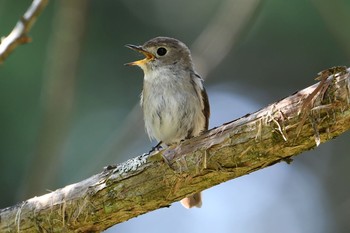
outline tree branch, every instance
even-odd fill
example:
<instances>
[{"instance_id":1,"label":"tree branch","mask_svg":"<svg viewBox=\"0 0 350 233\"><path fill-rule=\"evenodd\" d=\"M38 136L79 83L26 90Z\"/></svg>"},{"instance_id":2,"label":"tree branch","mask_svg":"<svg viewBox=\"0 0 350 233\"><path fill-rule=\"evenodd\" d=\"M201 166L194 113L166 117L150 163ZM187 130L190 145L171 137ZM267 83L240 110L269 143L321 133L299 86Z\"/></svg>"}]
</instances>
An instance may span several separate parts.
<instances>
[{"instance_id":1,"label":"tree branch","mask_svg":"<svg viewBox=\"0 0 350 233\"><path fill-rule=\"evenodd\" d=\"M142 155L115 166L109 166L102 172L78 183L70 185L39 197L35 197L19 204L0 211L0 232L84 232L101 231L115 224L122 222L139 215L163 207L168 207L172 202L177 201L188 195L274 164L281 161L291 162L291 157L310 149L341 134L350 128L350 86L349 69L338 67L321 72L319 78L323 81L298 92L263 109L213 129L200 136L183 142L179 145L171 147L149 155ZM168 161L169 165L163 161L165 156ZM306 116L307 121L301 121Z\"/></svg>"},{"instance_id":2,"label":"tree branch","mask_svg":"<svg viewBox=\"0 0 350 233\"><path fill-rule=\"evenodd\" d=\"M49 0L33 0L31 5L22 17L17 23L15 27L12 31L7 37L1 38L0 49L0 65L7 57L17 46L31 41L27 34L28 34L36 19L41 12L46 6Z\"/></svg>"}]
</instances>

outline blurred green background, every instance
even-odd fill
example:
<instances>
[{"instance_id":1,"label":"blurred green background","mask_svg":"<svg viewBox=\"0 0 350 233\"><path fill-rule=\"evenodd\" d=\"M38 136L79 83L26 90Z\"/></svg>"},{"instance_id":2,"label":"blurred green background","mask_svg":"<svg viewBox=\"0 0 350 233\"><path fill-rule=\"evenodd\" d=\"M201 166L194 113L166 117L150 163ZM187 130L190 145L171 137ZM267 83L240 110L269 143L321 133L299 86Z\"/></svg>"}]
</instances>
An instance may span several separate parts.
<instances>
[{"instance_id":1,"label":"blurred green background","mask_svg":"<svg viewBox=\"0 0 350 233\"><path fill-rule=\"evenodd\" d=\"M120 162L148 151L157 142L150 142L144 132L142 116L138 103L142 85L142 71L136 68L126 67L122 64L138 59L140 55L124 47L127 43L140 44L158 35L174 37L186 43L192 51L198 73L204 77L210 100L212 111L210 128L259 109L314 83L313 79L319 71L334 66L343 65L350 66L350 0L301 0L287 1L227 0L213 1L191 0L168 1L160 0L92 0L50 1L30 33L33 41L16 49L0 67L0 207L4 208L36 195L40 195L88 177L102 170L103 166ZM138 232L147 228L154 232L350 232L350 202L349 133L345 133L336 139L298 157L291 165L279 164L272 167L215 187L204 192L204 204L202 208L188 211L182 208L175 202L170 209L155 211L111 228L108 232ZM31 1L0 0L0 36L7 36L29 6Z\"/></svg>"}]
</instances>

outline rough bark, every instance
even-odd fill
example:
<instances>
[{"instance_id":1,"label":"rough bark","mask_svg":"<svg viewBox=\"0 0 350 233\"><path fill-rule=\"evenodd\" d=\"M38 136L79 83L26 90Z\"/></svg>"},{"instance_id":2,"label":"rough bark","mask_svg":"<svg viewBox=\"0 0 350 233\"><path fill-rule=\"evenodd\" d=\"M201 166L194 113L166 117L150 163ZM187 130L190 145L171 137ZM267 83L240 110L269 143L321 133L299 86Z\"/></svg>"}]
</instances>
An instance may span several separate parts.
<instances>
[{"instance_id":1,"label":"rough bark","mask_svg":"<svg viewBox=\"0 0 350 233\"><path fill-rule=\"evenodd\" d=\"M319 78L321 82L298 92L263 109L213 129L198 137L187 140L178 145L147 155L142 155L115 166L110 166L100 173L78 183L70 185L42 196L33 198L0 211L0 232L99 232L115 224L122 222L139 215L163 207L168 207L171 203L179 200L188 195L274 164L281 161L291 162L291 157L313 148L341 134L350 128L350 94L349 69L338 67L321 72Z\"/></svg>"}]
</instances>

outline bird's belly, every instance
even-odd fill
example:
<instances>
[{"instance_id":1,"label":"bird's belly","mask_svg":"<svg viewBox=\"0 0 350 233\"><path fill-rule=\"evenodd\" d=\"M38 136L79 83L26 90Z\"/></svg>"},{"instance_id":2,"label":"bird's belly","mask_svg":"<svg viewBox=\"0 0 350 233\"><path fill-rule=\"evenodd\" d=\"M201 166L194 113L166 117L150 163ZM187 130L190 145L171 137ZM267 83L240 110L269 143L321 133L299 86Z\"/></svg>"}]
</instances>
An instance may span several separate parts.
<instances>
[{"instance_id":1,"label":"bird's belly","mask_svg":"<svg viewBox=\"0 0 350 233\"><path fill-rule=\"evenodd\" d=\"M145 118L145 124L146 130L150 137L155 139L159 141L162 141L167 144L175 143L180 141L186 137L186 128L181 121L181 117L178 111L173 111L179 107L172 105L172 109L168 106L160 106L155 104L147 107L149 109L144 109L147 113L144 118Z\"/></svg>"},{"instance_id":2,"label":"bird's belly","mask_svg":"<svg viewBox=\"0 0 350 233\"><path fill-rule=\"evenodd\" d=\"M186 129L181 125L181 121L173 115L177 113L165 112L160 114L160 116L157 115L150 123L149 121L149 125L148 127L152 130L148 130L148 131L152 131L153 136L159 141L163 141L164 143L169 144L175 143L180 141L186 137Z\"/></svg>"},{"instance_id":3,"label":"bird's belly","mask_svg":"<svg viewBox=\"0 0 350 233\"><path fill-rule=\"evenodd\" d=\"M185 95L183 95L176 98L162 98L158 97L151 100L152 104L144 104L144 116L146 131L150 137L169 145L175 143L177 143L189 136L200 134L198 133L203 130L205 122L204 117L198 103L194 102L191 98Z\"/></svg>"}]
</instances>

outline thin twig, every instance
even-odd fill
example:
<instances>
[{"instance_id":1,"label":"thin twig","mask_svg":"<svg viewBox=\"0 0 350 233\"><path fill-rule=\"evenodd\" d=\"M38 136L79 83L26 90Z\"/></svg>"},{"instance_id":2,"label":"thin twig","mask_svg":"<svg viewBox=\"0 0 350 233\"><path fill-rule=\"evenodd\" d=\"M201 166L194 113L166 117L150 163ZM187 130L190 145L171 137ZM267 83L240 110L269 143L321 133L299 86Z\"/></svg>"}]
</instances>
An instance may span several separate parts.
<instances>
[{"instance_id":1,"label":"thin twig","mask_svg":"<svg viewBox=\"0 0 350 233\"><path fill-rule=\"evenodd\" d=\"M4 61L13 50L19 45L27 43L31 41L31 39L28 34L36 20L39 15L46 6L49 0L33 0L32 4L18 22L12 31L7 37L1 38L0 49L0 65Z\"/></svg>"}]
</instances>

